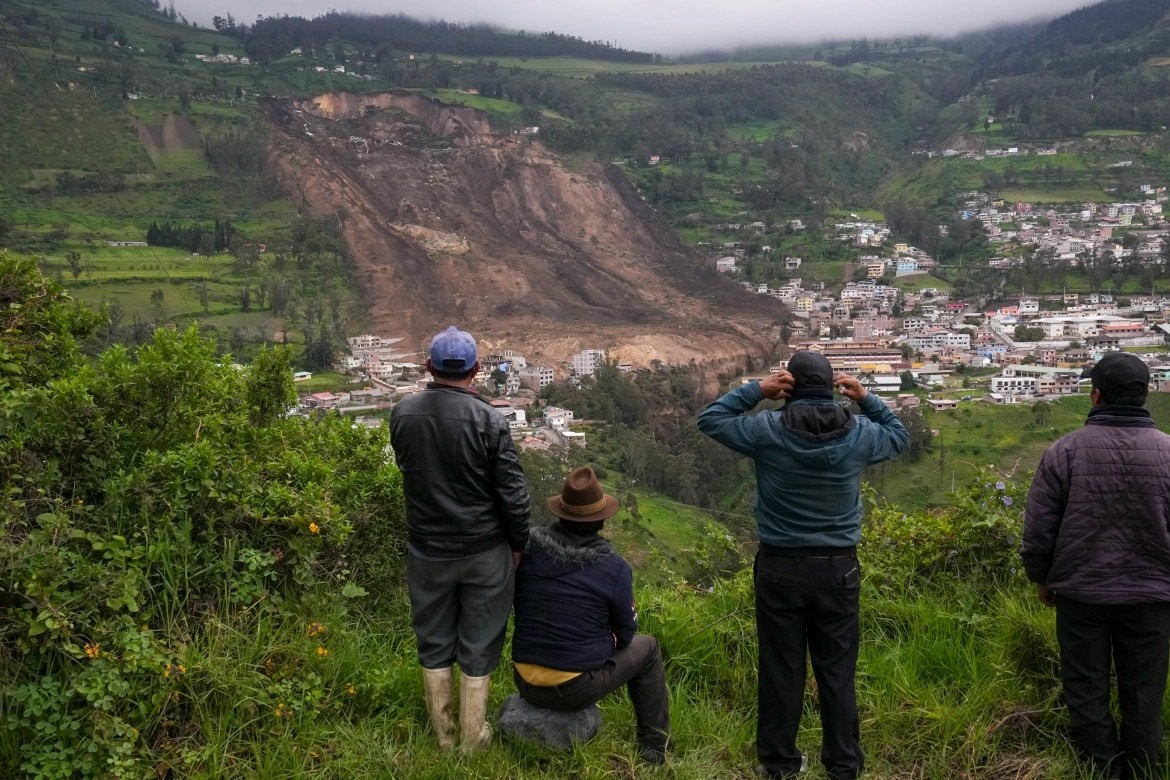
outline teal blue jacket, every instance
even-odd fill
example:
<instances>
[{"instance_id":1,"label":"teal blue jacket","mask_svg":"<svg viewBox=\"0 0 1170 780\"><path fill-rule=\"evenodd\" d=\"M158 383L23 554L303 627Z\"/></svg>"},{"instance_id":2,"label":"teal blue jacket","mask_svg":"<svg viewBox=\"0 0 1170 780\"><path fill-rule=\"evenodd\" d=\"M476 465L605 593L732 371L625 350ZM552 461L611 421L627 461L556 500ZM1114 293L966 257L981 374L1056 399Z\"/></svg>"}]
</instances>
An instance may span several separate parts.
<instances>
[{"instance_id":1,"label":"teal blue jacket","mask_svg":"<svg viewBox=\"0 0 1170 780\"><path fill-rule=\"evenodd\" d=\"M860 477L866 468L899 455L907 445L910 437L901 422L874 394L868 394L859 404L863 416L854 415L831 399L792 399L780 410L748 415L764 398L757 382L751 382L724 395L705 409L697 418L700 430L718 442L754 460L757 483L756 517L760 542L780 547L848 547L857 544L861 536L862 503L860 497Z\"/></svg>"}]
</instances>

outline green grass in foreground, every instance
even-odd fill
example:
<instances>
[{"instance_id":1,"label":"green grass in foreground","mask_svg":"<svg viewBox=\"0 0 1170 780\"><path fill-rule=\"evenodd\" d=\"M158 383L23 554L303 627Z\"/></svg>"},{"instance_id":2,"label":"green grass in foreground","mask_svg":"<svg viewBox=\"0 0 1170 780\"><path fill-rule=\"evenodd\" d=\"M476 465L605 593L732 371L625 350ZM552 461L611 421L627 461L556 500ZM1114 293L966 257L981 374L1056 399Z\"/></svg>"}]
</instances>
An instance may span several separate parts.
<instances>
[{"instance_id":1,"label":"green grass in foreground","mask_svg":"<svg viewBox=\"0 0 1170 780\"><path fill-rule=\"evenodd\" d=\"M666 767L647 767L636 760L633 716L626 696L616 693L602 703L604 726L597 739L563 753L522 744L498 733L489 748L470 756L441 753L429 732L405 599L399 590L379 618L363 618L333 603L285 620L208 616L181 659L186 671L175 683L174 725L157 734L164 764L186 778L502 778L678 778L684 780L748 778L755 764L755 639L750 572L707 589L639 588L641 628L658 637L663 647L671 696L674 748ZM1023 582L994 591L886 595L877 587L863 588L862 638L858 683L862 738L870 778L941 780L970 777L1070 780L1081 777L1065 742L1063 709L1058 704L1053 613L1039 605ZM812 758L808 780L826 778L816 759L821 743L814 696L810 687L797 744ZM506 647L503 664L493 677L492 711L513 691ZM0 759L12 756L19 746L0 742ZM309 622L323 623L323 635L308 636Z\"/></svg>"}]
</instances>

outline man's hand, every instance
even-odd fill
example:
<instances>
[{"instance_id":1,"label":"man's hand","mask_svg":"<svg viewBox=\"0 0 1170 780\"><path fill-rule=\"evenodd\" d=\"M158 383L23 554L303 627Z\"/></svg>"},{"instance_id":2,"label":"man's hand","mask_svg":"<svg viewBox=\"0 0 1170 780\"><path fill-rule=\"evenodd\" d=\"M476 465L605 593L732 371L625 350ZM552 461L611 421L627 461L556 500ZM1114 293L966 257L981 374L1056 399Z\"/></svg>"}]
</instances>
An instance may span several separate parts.
<instances>
[{"instance_id":1,"label":"man's hand","mask_svg":"<svg viewBox=\"0 0 1170 780\"><path fill-rule=\"evenodd\" d=\"M1056 594L1054 593L1043 584L1038 583L1036 586L1037 595L1040 601L1045 605L1049 607L1054 607L1056 604Z\"/></svg>"},{"instance_id":2,"label":"man's hand","mask_svg":"<svg viewBox=\"0 0 1170 780\"><path fill-rule=\"evenodd\" d=\"M786 370L781 369L760 381L760 388L765 398L772 400L782 400L788 398L794 384L792 375Z\"/></svg>"},{"instance_id":3,"label":"man's hand","mask_svg":"<svg viewBox=\"0 0 1170 780\"><path fill-rule=\"evenodd\" d=\"M512 551L512 559L515 567L517 567L521 564L523 557L523 552L519 551Z\"/></svg>"},{"instance_id":4,"label":"man's hand","mask_svg":"<svg viewBox=\"0 0 1170 780\"><path fill-rule=\"evenodd\" d=\"M833 381L835 387L846 397L856 402L863 400L868 394L864 386L855 378L841 372L837 372L834 376Z\"/></svg>"}]
</instances>

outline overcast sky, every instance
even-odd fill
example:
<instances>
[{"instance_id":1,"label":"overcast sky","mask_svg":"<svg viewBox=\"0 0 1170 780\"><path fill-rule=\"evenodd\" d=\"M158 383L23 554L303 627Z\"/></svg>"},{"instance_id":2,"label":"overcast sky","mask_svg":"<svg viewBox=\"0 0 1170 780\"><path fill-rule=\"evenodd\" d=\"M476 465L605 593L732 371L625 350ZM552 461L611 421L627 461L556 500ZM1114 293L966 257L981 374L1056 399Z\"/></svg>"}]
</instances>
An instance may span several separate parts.
<instances>
[{"instance_id":1,"label":"overcast sky","mask_svg":"<svg viewBox=\"0 0 1170 780\"><path fill-rule=\"evenodd\" d=\"M213 15L226 16L229 10L238 21L251 23L259 15L296 15L312 17L334 9L386 14L403 13L420 18L464 22L485 22L508 28L539 32L552 30L592 40L608 41L627 48L673 54L708 48L725 48L743 44L796 42L836 38L885 37L922 33L942 35L988 27L999 23L1051 18L1092 3L1088 0L987 0L960 2L952 0L500 0L494 3L481 0L176 0L178 10L193 21L209 25Z\"/></svg>"}]
</instances>

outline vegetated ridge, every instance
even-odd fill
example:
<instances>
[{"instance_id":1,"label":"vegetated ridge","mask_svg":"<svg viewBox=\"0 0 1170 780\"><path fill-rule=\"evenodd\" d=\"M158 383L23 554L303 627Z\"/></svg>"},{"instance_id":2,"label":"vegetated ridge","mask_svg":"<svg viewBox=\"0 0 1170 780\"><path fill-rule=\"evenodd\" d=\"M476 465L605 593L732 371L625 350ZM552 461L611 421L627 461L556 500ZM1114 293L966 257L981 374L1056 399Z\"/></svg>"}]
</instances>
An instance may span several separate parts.
<instances>
[{"instance_id":1,"label":"vegetated ridge","mask_svg":"<svg viewBox=\"0 0 1170 780\"><path fill-rule=\"evenodd\" d=\"M304 100L270 100L263 106L274 128L269 149L275 175L297 203L320 215L338 215L370 307L373 329L403 334L422 342L432 331L455 322L479 335L487 346L515 348L536 359L562 361L584 348L606 348L615 357L639 365L696 361L737 364L769 355L782 306L766 297L749 295L701 262L614 167L588 162L567 162L528 136L494 134L486 115L472 108L447 105L414 92L393 92L359 95L341 92ZM720 313L721 308L735 308L735 320Z\"/></svg>"}]
</instances>

